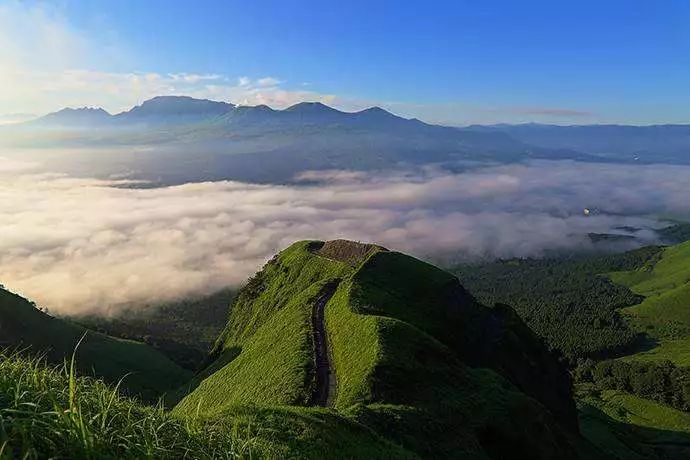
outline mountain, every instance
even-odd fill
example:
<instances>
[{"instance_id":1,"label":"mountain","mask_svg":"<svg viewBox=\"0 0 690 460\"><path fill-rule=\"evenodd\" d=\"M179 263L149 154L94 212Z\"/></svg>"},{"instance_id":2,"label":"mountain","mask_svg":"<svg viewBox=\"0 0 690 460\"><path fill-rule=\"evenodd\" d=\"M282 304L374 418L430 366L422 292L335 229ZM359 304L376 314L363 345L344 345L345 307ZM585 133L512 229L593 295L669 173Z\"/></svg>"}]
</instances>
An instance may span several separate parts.
<instances>
[{"instance_id":1,"label":"mountain","mask_svg":"<svg viewBox=\"0 0 690 460\"><path fill-rule=\"evenodd\" d=\"M159 96L148 100L128 111L115 115L114 119L118 122L123 124L134 123L189 123L203 120L223 115L232 110L235 106L229 103L194 98L186 96Z\"/></svg>"},{"instance_id":2,"label":"mountain","mask_svg":"<svg viewBox=\"0 0 690 460\"><path fill-rule=\"evenodd\" d=\"M480 129L489 132L499 132L507 134L517 140L537 147L553 149L567 149L589 154L598 155L612 160L649 163L658 162L678 162L687 164L690 150L690 125L655 125L645 126L599 125L565 126L534 124L520 124L518 125L499 125L488 127L472 126L468 129Z\"/></svg>"},{"instance_id":3,"label":"mountain","mask_svg":"<svg viewBox=\"0 0 690 460\"><path fill-rule=\"evenodd\" d=\"M61 127L84 128L94 127L104 125L111 120L112 116L102 108L94 108L84 107L75 109L71 108L65 108L59 111L41 117L28 123L32 125Z\"/></svg>"},{"instance_id":4,"label":"mountain","mask_svg":"<svg viewBox=\"0 0 690 460\"><path fill-rule=\"evenodd\" d=\"M51 364L63 364L65 360L69 361L76 349L76 361L81 374L96 376L114 384L123 379L121 386L127 393L139 396L154 401L165 392L175 389L181 385L190 377L190 373L175 364L159 352L142 343L118 339L86 329L68 321L49 316L36 308L29 300L0 288L0 347L21 350L34 354L44 355Z\"/></svg>"},{"instance_id":5,"label":"mountain","mask_svg":"<svg viewBox=\"0 0 690 460\"><path fill-rule=\"evenodd\" d=\"M538 159L636 163L687 163L690 144L690 127L681 125L632 127L620 126L587 126L509 125L458 127L440 126L398 116L378 107L373 107L357 112L344 112L317 102L303 102L279 111L266 106L235 106L229 103L178 96L159 96L127 111L110 117L106 112L85 109L61 111L33 122L0 127L0 146L53 148L70 147L71 162L46 159L45 166L53 171L102 177L125 174L132 178L167 185L198 181L233 180L266 183L283 183L291 181L303 171L342 169L365 171L393 169L432 164L456 171L477 164L512 163ZM93 150L108 150L99 162L92 162ZM116 158L109 154L118 151Z\"/></svg>"},{"instance_id":6,"label":"mountain","mask_svg":"<svg viewBox=\"0 0 690 460\"><path fill-rule=\"evenodd\" d=\"M276 256L240 290L231 308L229 319L209 358L207 367L194 379L173 411L179 416L223 417L239 406L326 406L418 456L440 458L471 456L541 458L576 458L579 447L577 419L568 373L508 306L500 305L490 308L479 304L451 274L417 259L373 245L338 240L297 242Z\"/></svg>"}]
</instances>

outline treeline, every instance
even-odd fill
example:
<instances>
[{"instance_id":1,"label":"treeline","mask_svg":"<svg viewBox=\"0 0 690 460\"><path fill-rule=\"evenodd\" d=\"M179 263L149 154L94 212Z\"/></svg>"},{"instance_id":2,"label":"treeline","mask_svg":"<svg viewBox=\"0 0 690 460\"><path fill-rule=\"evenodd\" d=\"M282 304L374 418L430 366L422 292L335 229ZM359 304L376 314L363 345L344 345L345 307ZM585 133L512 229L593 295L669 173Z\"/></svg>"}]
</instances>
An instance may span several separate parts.
<instances>
[{"instance_id":1,"label":"treeline","mask_svg":"<svg viewBox=\"0 0 690 460\"><path fill-rule=\"evenodd\" d=\"M690 367L679 367L669 361L657 362L650 362L609 360L598 362L588 360L576 369L575 376L576 382L581 383L585 382L592 383L600 390L619 390L661 403L683 411L690 411Z\"/></svg>"},{"instance_id":2,"label":"treeline","mask_svg":"<svg viewBox=\"0 0 690 460\"><path fill-rule=\"evenodd\" d=\"M200 298L184 299L161 305L144 305L134 306L116 316L89 316L72 319L87 328L116 337L144 342L155 348L182 367L192 370L197 370L206 357L214 342L226 322L230 305L235 294L233 290L227 289Z\"/></svg>"},{"instance_id":3,"label":"treeline","mask_svg":"<svg viewBox=\"0 0 690 460\"><path fill-rule=\"evenodd\" d=\"M504 303L513 306L526 323L554 349L558 350L573 363L588 358L606 358L628 349L636 343L637 335L620 316L616 309L637 304L643 298L623 286L617 285L601 274L613 271L630 270L653 265L661 254L661 247L652 246L620 254L541 259L515 259L477 265L458 265L451 270L460 278L463 285L485 304Z\"/></svg>"}]
</instances>

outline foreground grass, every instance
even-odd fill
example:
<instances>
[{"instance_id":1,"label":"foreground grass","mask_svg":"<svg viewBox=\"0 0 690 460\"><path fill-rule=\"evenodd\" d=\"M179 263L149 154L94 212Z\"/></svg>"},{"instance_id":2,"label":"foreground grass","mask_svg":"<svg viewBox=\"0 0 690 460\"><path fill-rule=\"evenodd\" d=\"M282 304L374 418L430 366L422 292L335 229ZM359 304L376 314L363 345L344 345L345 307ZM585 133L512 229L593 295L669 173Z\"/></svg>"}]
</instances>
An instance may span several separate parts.
<instances>
[{"instance_id":1,"label":"foreground grass","mask_svg":"<svg viewBox=\"0 0 690 460\"><path fill-rule=\"evenodd\" d=\"M0 460L18 458L27 459L50 458L86 459L103 458L236 458L257 456L259 448L251 426L231 423L222 419L212 423L174 418L160 407L143 406L134 400L119 395L116 388L111 388L99 380L74 376L74 363L58 368L48 368L38 359L0 353ZM270 456L270 451L262 445L263 456Z\"/></svg>"}]
</instances>

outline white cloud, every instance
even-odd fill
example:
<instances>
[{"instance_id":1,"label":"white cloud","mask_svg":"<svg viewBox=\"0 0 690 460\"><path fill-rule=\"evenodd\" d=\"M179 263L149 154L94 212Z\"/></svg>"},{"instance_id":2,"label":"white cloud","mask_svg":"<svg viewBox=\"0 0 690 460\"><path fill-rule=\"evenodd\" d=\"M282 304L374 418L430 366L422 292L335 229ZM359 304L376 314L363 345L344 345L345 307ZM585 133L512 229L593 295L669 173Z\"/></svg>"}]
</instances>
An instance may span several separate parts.
<instances>
[{"instance_id":1,"label":"white cloud","mask_svg":"<svg viewBox=\"0 0 690 460\"><path fill-rule=\"evenodd\" d=\"M661 213L690 214L690 168L681 166L625 166L556 162L539 162L528 165L496 166L453 175L433 169L381 175L347 172L309 173L309 179L323 180L319 186L273 186L231 182L197 183L158 189L119 188L124 182L73 178L51 175L17 175L16 170L0 176L0 211L4 222L0 229L0 282L59 312L105 311L127 303L151 303L210 291L241 283L269 257L296 240L308 238L346 238L376 242L418 255L535 256L546 250L589 247L586 232L610 232L622 224L645 227L638 235L653 239L649 226L659 225L655 219L643 215ZM584 217L583 207L602 208L607 214Z\"/></svg>"},{"instance_id":2,"label":"white cloud","mask_svg":"<svg viewBox=\"0 0 690 460\"><path fill-rule=\"evenodd\" d=\"M272 77L265 77L257 80L256 84L260 87L269 87L276 86L282 83L284 83L280 80Z\"/></svg>"},{"instance_id":3,"label":"white cloud","mask_svg":"<svg viewBox=\"0 0 690 460\"><path fill-rule=\"evenodd\" d=\"M319 94L312 91L293 91L282 86L285 82L270 76L253 79L246 76L235 78L217 74L186 72L174 73L105 71L118 63L120 68L127 68L127 54L122 43L100 41L73 27L60 13L60 9L49 3L34 3L11 0L0 5L0 105L1 115L12 113L45 113L67 107L100 106L113 113L131 108L149 98L160 95L184 95L248 104L270 104L280 108L308 99L326 102L335 100L334 96Z\"/></svg>"}]
</instances>

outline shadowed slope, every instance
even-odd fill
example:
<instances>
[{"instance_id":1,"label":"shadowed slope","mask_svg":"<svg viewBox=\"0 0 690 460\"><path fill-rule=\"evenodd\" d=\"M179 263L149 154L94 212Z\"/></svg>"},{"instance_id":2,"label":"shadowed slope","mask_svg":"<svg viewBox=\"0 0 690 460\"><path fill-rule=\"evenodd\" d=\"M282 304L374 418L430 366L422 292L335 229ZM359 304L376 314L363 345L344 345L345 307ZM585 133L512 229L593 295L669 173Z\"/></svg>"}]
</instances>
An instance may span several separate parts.
<instances>
[{"instance_id":1,"label":"shadowed slope","mask_svg":"<svg viewBox=\"0 0 690 460\"><path fill-rule=\"evenodd\" d=\"M118 339L85 329L68 321L52 317L38 310L27 300L13 293L0 289L0 346L24 349L28 352L45 355L50 362L60 364L71 357L78 342L83 338L76 355L78 366L82 373L102 378L111 383L116 383L125 376L121 387L129 393L155 400L164 392L176 389L190 377L191 373L182 369L156 350L142 343Z\"/></svg>"}]
</instances>

